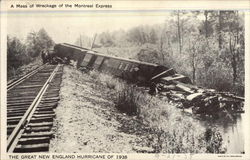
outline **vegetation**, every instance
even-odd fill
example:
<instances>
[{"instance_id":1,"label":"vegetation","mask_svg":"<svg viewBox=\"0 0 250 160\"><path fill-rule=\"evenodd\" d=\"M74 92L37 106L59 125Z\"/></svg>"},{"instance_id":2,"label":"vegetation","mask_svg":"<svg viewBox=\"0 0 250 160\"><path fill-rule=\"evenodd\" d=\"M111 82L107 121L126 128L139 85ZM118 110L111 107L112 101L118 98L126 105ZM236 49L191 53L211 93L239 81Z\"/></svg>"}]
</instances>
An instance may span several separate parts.
<instances>
[{"instance_id":1,"label":"vegetation","mask_svg":"<svg viewBox=\"0 0 250 160\"><path fill-rule=\"evenodd\" d=\"M118 97L116 99L116 108L122 112L127 113L129 115L139 115L140 111L140 106L139 102L141 102L141 100L145 100L141 97L144 96L133 87L135 86L126 86L122 91L118 93Z\"/></svg>"},{"instance_id":2,"label":"vegetation","mask_svg":"<svg viewBox=\"0 0 250 160\"><path fill-rule=\"evenodd\" d=\"M90 74L90 75L96 82L101 84L106 87L110 89L116 89L114 90L119 91L123 89L124 88L125 82L119 79L113 78L114 77L108 74L102 73L101 73L95 70L91 70L89 74Z\"/></svg>"},{"instance_id":3,"label":"vegetation","mask_svg":"<svg viewBox=\"0 0 250 160\"><path fill-rule=\"evenodd\" d=\"M95 71L90 71L90 75L95 81L101 92L108 89L106 93L110 95L110 100L114 101L115 107L121 112L132 118L120 122L122 123L121 130L130 134L134 134L142 136L143 138L137 142L142 147L147 147L152 149L144 152L163 153L223 153L227 150L223 146L223 139L221 133L215 128L205 128L194 119L183 114L180 109L177 109L176 104L170 103L166 100L151 96L145 91L134 86L128 85L123 81L117 79L109 75ZM109 87L112 82L114 87Z\"/></svg>"},{"instance_id":4,"label":"vegetation","mask_svg":"<svg viewBox=\"0 0 250 160\"><path fill-rule=\"evenodd\" d=\"M7 65L8 79L11 79L23 73L20 72L21 66L29 64L31 62L37 62L36 58L40 56L41 50L46 49L53 47L54 43L52 39L48 36L47 32L42 28L37 32L31 32L27 35L27 39L23 42L19 39L15 37L7 36ZM39 63L36 65L40 65Z\"/></svg>"},{"instance_id":5,"label":"vegetation","mask_svg":"<svg viewBox=\"0 0 250 160\"><path fill-rule=\"evenodd\" d=\"M191 78L194 83L200 86L216 89L220 91L227 91L234 92L242 96L244 95L244 73L245 75L244 64L245 43L244 34L244 16L243 12L235 11L219 11L206 10L202 11L178 11L172 12L170 16L166 17L166 21L161 24L149 25L141 25L130 29L126 31L121 29L113 32L104 32L97 35L95 49L111 55L122 56L126 58L131 58L172 67L178 72ZM87 47L90 43L90 39L85 43L80 44Z\"/></svg>"}]
</instances>

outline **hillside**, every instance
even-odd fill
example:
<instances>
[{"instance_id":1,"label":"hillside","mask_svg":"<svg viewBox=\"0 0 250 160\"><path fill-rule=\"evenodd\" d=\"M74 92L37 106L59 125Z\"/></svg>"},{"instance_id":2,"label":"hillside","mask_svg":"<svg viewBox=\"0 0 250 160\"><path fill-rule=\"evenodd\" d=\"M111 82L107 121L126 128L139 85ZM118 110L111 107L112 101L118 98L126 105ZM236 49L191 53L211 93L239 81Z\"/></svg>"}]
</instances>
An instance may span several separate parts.
<instances>
[{"instance_id":1,"label":"hillside","mask_svg":"<svg viewBox=\"0 0 250 160\"><path fill-rule=\"evenodd\" d=\"M220 153L224 152L220 132L213 128L206 129L195 120L190 117L183 114L180 110L176 108L174 103L168 103L166 100L151 96L147 93L134 86L134 87L129 86L123 81L116 79L109 75L92 71L89 73L85 73L75 70L73 67L65 66L64 69L63 79L60 92L60 101L56 111L56 119L54 124L55 138L51 141L50 152L74 152L79 153L83 152L88 153L96 152L113 153L132 153L136 152L151 153L202 153L207 152ZM119 105L120 97L124 98L123 101L132 98L127 94L123 94L129 90L136 99L135 103L139 110L136 114L132 114L121 112ZM123 97L120 95L126 95L129 97Z\"/></svg>"}]
</instances>

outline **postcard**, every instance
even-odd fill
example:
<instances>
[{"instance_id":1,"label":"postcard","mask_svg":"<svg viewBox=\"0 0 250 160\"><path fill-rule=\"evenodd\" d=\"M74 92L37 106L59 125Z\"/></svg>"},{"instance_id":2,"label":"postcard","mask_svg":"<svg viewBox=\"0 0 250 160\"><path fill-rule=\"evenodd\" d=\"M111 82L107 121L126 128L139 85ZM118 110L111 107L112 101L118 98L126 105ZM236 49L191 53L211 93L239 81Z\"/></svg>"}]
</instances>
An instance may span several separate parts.
<instances>
[{"instance_id":1,"label":"postcard","mask_svg":"<svg viewBox=\"0 0 250 160\"><path fill-rule=\"evenodd\" d=\"M136 160L205 159L210 160L219 159L244 160L249 159L249 81L249 26L250 8L249 1L108 1L104 0L92 1L59 1L6 0L1 2L1 56L1 159L16 160L36 159L43 160L71 160L99 159L122 160Z\"/></svg>"}]
</instances>

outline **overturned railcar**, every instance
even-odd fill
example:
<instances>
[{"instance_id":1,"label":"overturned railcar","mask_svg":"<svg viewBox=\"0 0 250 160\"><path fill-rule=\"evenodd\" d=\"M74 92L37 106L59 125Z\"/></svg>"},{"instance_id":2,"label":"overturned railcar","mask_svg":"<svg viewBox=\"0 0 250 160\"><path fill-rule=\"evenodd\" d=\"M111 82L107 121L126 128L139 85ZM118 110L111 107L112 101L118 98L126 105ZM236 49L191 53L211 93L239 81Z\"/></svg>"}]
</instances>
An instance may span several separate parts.
<instances>
[{"instance_id":1,"label":"overturned railcar","mask_svg":"<svg viewBox=\"0 0 250 160\"><path fill-rule=\"evenodd\" d=\"M191 83L190 79L185 76L177 76L174 70L166 67L151 63L144 62L128 59L117 57L107 55L99 53L99 52L69 44L63 43L61 44L57 44L54 49L55 55L63 59L66 58L75 61L76 67L80 69L84 68L91 69L95 69L103 72L107 72L112 74L118 77L128 80L132 82L136 82L144 84L148 84L152 82L152 80L156 81L160 81L164 77L169 76L181 82L187 83ZM164 71L169 71L165 73Z\"/></svg>"},{"instance_id":2,"label":"overturned railcar","mask_svg":"<svg viewBox=\"0 0 250 160\"><path fill-rule=\"evenodd\" d=\"M73 60L75 63L77 68L87 70L91 69L95 69L100 71L109 73L113 75L129 81L138 85L149 86L150 90L149 94L154 94L157 87L160 91L159 94L167 97L172 100L179 102L183 104L180 108L182 108L190 112L195 113L201 115L208 115L214 117L221 117L221 115L226 115L244 112L244 98L242 97L234 96L233 94L221 92L217 92L214 90L202 88L191 84L191 80L187 77L183 75L177 73L171 68L155 64L111 56L99 53L99 52L84 48L64 43L60 44L57 44L54 49L54 55L62 59L66 59L66 61Z\"/></svg>"}]
</instances>

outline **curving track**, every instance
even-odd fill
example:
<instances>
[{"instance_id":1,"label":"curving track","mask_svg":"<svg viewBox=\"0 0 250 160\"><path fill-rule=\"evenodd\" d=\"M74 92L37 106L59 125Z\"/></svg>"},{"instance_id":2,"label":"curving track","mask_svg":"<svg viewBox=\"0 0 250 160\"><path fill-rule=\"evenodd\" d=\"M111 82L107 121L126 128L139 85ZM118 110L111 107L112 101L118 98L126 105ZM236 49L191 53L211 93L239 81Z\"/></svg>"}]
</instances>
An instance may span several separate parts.
<instances>
[{"instance_id":1,"label":"curving track","mask_svg":"<svg viewBox=\"0 0 250 160\"><path fill-rule=\"evenodd\" d=\"M62 65L48 65L46 64L31 72L25 76L14 82L8 84L7 91L7 152L34 152L49 151L49 144L50 140L53 135L51 130L53 123L53 119L55 116L54 109L57 105L59 98L59 94L60 86L62 75Z\"/></svg>"}]
</instances>

